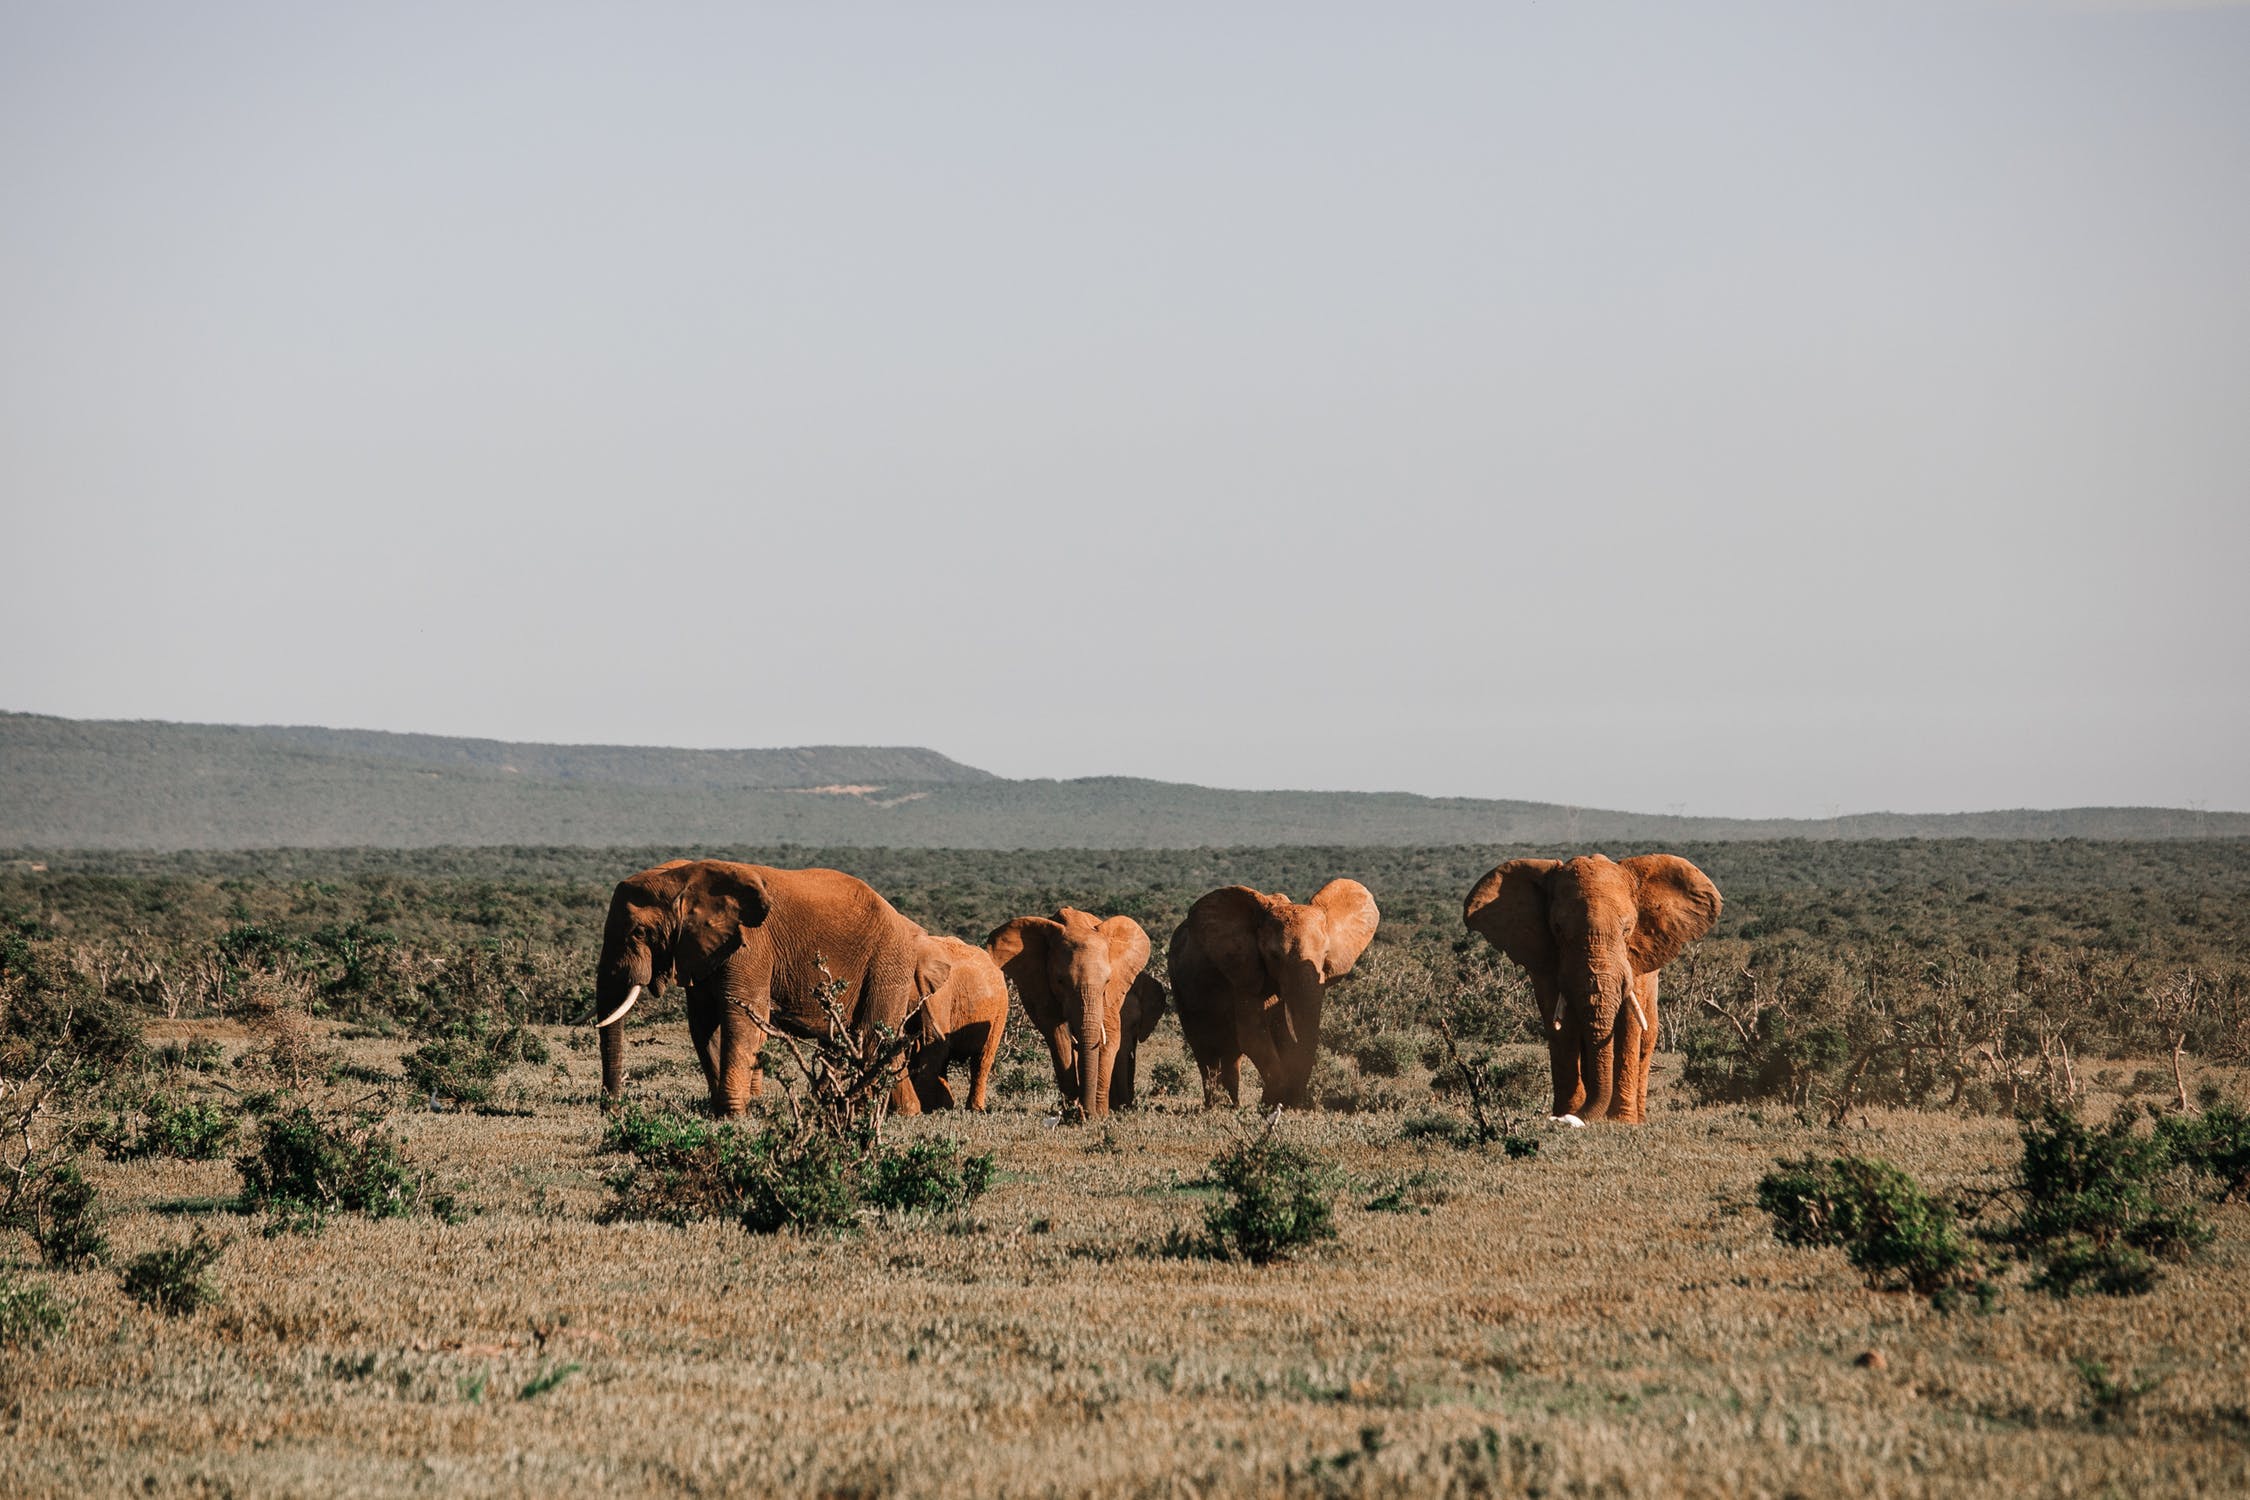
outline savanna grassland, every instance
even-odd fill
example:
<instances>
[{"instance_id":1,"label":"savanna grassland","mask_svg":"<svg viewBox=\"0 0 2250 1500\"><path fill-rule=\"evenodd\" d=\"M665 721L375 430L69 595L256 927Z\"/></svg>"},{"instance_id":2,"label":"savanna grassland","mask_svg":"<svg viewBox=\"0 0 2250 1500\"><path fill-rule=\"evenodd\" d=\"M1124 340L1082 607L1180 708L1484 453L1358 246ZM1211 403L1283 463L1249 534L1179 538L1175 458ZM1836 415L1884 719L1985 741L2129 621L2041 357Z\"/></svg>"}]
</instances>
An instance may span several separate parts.
<instances>
[{"instance_id":1,"label":"savanna grassland","mask_svg":"<svg viewBox=\"0 0 2250 1500\"><path fill-rule=\"evenodd\" d=\"M1302 894L1331 873L1365 880L1387 916L1358 980L1332 996L1317 1110L1281 1119L1271 1139L1309 1151L1336 1232L1263 1264L1186 1249L1225 1198L1211 1163L1266 1127L1200 1108L1173 1021L1143 1051L1144 1108L1089 1127L1055 1123L1045 1062L1018 1032L992 1113L888 1121L894 1148L945 1139L993 1165L984 1194L942 1210L863 1209L847 1232L754 1234L727 1216L670 1224L616 1216L633 1158L599 1110L591 1037L562 1024L585 1007L606 887L653 850L28 857L0 879L7 1098L52 1100L0 1166L78 1173L80 1244L52 1210L0 1242L0 1493L782 1492L824 1494L1669 1494L2242 1493L2250 1484L2250 1209L2180 1166L2151 1174L2150 1191L2209 1232L2134 1295L2049 1295L1994 1241L2027 1113L2058 1103L2085 1121L2223 1118L2250 1066L2250 844L1745 844L1683 847L1728 894L1721 927L1666 977L1664 1035L1647 1127L1555 1131L1536 1123L1541 1064L1520 980L1458 929L1459 892L1506 849L1129 852L735 851L738 856L852 868L927 927L970 935L1060 900L1138 916L1158 940L1200 891L1234 879ZM1953 1209L1984 1290L1948 1300L1873 1288L1841 1249L1784 1246L1757 1195L1779 1157L1880 1157ZM363 1206L248 1203L240 1165L300 1118L392 1153ZM645 1116L691 1123L703 1086L676 1011L632 1021L631 1094ZM1481 1145L1440 1023L1483 1080L1475 1104L1503 1128ZM134 1269L200 1238L208 1264ZM146 1301L151 1283L203 1292L172 1313Z\"/></svg>"}]
</instances>

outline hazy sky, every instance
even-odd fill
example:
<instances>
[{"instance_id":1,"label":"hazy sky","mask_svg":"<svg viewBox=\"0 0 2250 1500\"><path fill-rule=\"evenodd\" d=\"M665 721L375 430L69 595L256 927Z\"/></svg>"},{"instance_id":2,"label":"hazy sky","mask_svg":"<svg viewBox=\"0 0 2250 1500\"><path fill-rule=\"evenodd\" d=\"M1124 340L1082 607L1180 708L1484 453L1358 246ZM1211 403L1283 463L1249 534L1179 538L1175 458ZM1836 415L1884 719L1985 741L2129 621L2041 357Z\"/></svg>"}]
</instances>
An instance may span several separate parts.
<instances>
[{"instance_id":1,"label":"hazy sky","mask_svg":"<svg viewBox=\"0 0 2250 1500\"><path fill-rule=\"evenodd\" d=\"M2250 799L2250 8L1949 3L1308 5L0 5L0 707L84 716L326 724L528 739L702 745L923 743L1006 775L1136 774L1225 785L1418 790L1725 815Z\"/></svg>"}]
</instances>

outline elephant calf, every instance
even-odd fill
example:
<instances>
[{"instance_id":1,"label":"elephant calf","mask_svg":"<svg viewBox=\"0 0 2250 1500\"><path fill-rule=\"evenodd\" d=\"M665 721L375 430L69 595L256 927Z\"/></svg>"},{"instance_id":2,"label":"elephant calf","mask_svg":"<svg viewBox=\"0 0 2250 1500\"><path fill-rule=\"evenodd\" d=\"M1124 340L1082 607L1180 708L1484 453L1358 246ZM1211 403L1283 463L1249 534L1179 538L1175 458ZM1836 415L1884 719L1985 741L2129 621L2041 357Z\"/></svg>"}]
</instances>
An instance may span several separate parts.
<instances>
[{"instance_id":1,"label":"elephant calf","mask_svg":"<svg viewBox=\"0 0 2250 1500\"><path fill-rule=\"evenodd\" d=\"M1089 1119L1132 1105L1137 1045L1152 1033L1166 1007L1164 987L1144 971L1152 947L1143 928L1122 914L1105 919L1065 906L1053 917L1022 917L1003 925L988 938L985 949L1019 990L1029 1019L1048 1041L1058 1088L1066 1105L1076 1104Z\"/></svg>"},{"instance_id":2,"label":"elephant calf","mask_svg":"<svg viewBox=\"0 0 2250 1500\"><path fill-rule=\"evenodd\" d=\"M1374 936L1381 915L1368 889L1354 880L1329 881L1306 904L1235 885L1199 897L1172 938L1168 966L1185 1038L1201 1069L1206 1107L1239 1103L1239 1066L1246 1055L1260 1073L1264 1106L1306 1107L1326 989L1347 975Z\"/></svg>"},{"instance_id":3,"label":"elephant calf","mask_svg":"<svg viewBox=\"0 0 2250 1500\"><path fill-rule=\"evenodd\" d=\"M1010 1006L1006 978L984 949L949 936L927 936L918 947L917 985L925 998L910 1028L919 1039L909 1068L919 1106L926 1110L952 1107L956 1101L945 1074L953 1063L965 1059L972 1065L968 1108L986 1110L990 1076L1001 1045Z\"/></svg>"},{"instance_id":4,"label":"elephant calf","mask_svg":"<svg viewBox=\"0 0 2250 1500\"><path fill-rule=\"evenodd\" d=\"M1567 860L1519 859L1499 866L1478 882L1464 901L1464 923L1520 965L1531 978L1550 1052L1554 1117L1576 1123L1603 1119L1634 1124L1645 1120L1648 1071L1657 1039L1658 971L1713 926L1721 912L1721 893L1697 867L1674 855L1644 855L1616 861L1595 854Z\"/></svg>"}]
</instances>

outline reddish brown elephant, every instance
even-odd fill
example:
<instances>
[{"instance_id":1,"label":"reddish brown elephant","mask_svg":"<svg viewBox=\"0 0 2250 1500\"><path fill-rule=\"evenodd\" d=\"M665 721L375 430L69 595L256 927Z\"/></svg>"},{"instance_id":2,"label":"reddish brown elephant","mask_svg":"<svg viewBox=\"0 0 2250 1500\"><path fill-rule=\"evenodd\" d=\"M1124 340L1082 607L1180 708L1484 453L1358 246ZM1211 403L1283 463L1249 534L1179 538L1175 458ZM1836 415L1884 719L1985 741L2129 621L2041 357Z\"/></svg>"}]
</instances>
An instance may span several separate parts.
<instances>
[{"instance_id":1,"label":"reddish brown elephant","mask_svg":"<svg viewBox=\"0 0 2250 1500\"><path fill-rule=\"evenodd\" d=\"M629 876L614 889L597 969L596 1002L605 1100L619 1096L624 1080L623 1020L642 994L675 977L686 986L689 1026L717 1116L740 1116L762 1085L756 1056L768 1034L827 1035L831 1025L819 999L823 985L835 982L846 1023L861 1032L902 1027L923 998L917 979L924 932L862 881L832 869L787 870L717 861L678 860ZM917 1110L915 1091L901 1075L892 1102L905 1113Z\"/></svg>"},{"instance_id":2,"label":"reddish brown elephant","mask_svg":"<svg viewBox=\"0 0 2250 1500\"><path fill-rule=\"evenodd\" d=\"M919 1038L909 1069L922 1109L950 1108L956 1101L946 1076L951 1065L966 1059L971 1071L967 1108L980 1111L986 1109L989 1082L1010 1011L1006 977L984 949L950 936L923 937L918 952L917 986L923 996L921 1011L907 1029Z\"/></svg>"},{"instance_id":3,"label":"reddish brown elephant","mask_svg":"<svg viewBox=\"0 0 2250 1500\"><path fill-rule=\"evenodd\" d=\"M1103 919L1066 906L1054 918L1023 917L1003 925L988 938L985 948L1018 990L1031 1023L1048 1041L1058 1089L1066 1106L1075 1104L1088 1119L1130 1106L1134 1099L1137 1046L1153 1031L1165 1009L1165 990L1144 968L1151 953L1149 939L1138 923L1122 915Z\"/></svg>"},{"instance_id":4,"label":"reddish brown elephant","mask_svg":"<svg viewBox=\"0 0 2250 1500\"><path fill-rule=\"evenodd\" d=\"M1239 1102L1239 1064L1246 1055L1259 1071L1264 1105L1306 1105L1326 989L1347 976L1375 934L1381 915L1369 891L1356 881L1336 878L1302 904L1244 886L1222 888L1199 898L1171 939L1169 973L1185 1039L1201 1069L1206 1107Z\"/></svg>"},{"instance_id":5,"label":"reddish brown elephant","mask_svg":"<svg viewBox=\"0 0 2250 1500\"><path fill-rule=\"evenodd\" d=\"M1550 1052L1554 1116L1574 1123L1601 1119L1637 1124L1645 1119L1648 1072L1657 1039L1658 972L1688 945L1708 932L1721 913L1721 893L1697 867L1676 855L1642 855L1616 862L1594 854L1566 860L1521 859L1502 864L1479 881L1464 901L1464 922L1524 969L1531 978Z\"/></svg>"}]
</instances>

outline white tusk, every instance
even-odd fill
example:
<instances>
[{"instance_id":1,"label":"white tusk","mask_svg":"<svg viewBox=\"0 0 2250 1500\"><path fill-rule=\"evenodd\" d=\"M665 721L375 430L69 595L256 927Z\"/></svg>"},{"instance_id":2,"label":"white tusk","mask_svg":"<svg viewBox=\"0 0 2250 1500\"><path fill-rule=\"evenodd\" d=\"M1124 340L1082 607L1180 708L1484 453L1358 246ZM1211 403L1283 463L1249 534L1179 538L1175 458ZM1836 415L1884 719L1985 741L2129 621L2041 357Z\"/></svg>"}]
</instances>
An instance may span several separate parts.
<instances>
[{"instance_id":1,"label":"white tusk","mask_svg":"<svg viewBox=\"0 0 2250 1500\"><path fill-rule=\"evenodd\" d=\"M1627 998L1632 1007L1633 1013L1644 1034L1648 1031L1648 1022L1634 992L1628 987Z\"/></svg>"},{"instance_id":2,"label":"white tusk","mask_svg":"<svg viewBox=\"0 0 2250 1500\"><path fill-rule=\"evenodd\" d=\"M619 1021L636 1003L642 992L642 985L634 984L622 1003L608 1015L595 1023L597 1029L605 1029Z\"/></svg>"}]
</instances>

